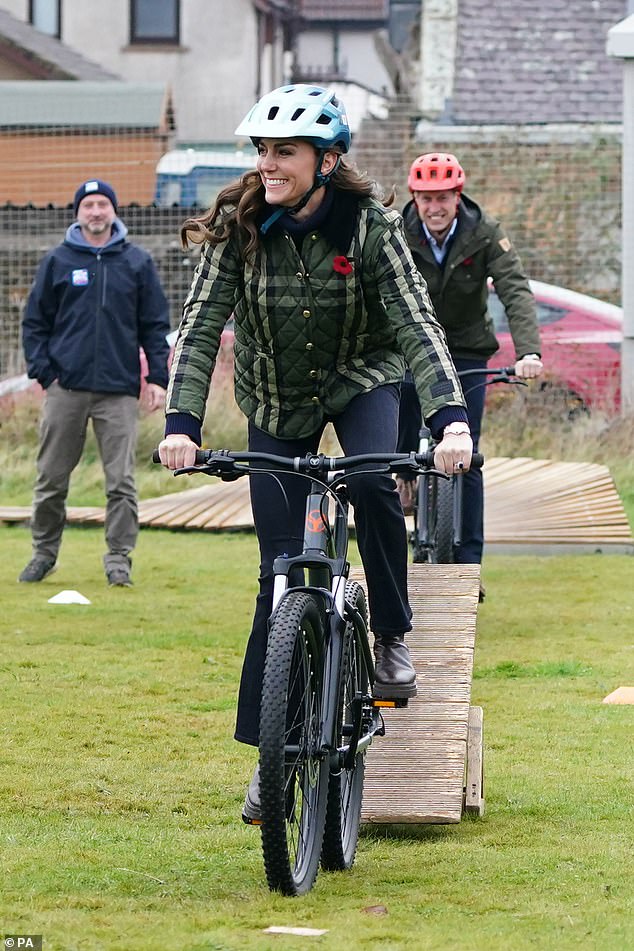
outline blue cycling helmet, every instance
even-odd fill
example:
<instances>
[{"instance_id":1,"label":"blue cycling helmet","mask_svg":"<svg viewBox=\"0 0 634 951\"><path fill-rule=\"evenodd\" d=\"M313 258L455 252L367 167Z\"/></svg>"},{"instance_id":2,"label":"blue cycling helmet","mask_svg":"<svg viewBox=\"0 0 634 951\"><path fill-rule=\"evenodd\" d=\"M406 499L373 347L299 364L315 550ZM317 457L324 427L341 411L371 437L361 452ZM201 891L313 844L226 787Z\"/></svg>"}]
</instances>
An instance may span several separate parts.
<instances>
[{"instance_id":1,"label":"blue cycling helmet","mask_svg":"<svg viewBox=\"0 0 634 951\"><path fill-rule=\"evenodd\" d=\"M344 153L349 152L351 137L345 109L333 90L306 84L295 84L280 87L263 96L253 107L235 130L235 136L249 136L256 146L260 138L299 138L308 140L320 150L332 149Z\"/></svg>"}]
</instances>

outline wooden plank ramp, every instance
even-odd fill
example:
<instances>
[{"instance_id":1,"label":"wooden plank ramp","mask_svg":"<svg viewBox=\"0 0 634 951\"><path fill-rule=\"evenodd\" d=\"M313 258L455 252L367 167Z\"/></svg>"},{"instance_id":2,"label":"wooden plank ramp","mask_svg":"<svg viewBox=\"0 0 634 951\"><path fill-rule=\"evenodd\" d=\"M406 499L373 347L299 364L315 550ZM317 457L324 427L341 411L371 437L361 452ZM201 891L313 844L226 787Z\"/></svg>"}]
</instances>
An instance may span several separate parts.
<instances>
[{"instance_id":1,"label":"wooden plank ramp","mask_svg":"<svg viewBox=\"0 0 634 951\"><path fill-rule=\"evenodd\" d=\"M456 823L460 821L464 805L471 688L480 574L479 565L411 565L408 571L409 594L413 613L413 630L406 636L417 674L418 694L404 709L384 710L386 736L375 740L367 754L362 821L369 823ZM362 569L354 568L350 577L364 584Z\"/></svg>"}]
</instances>

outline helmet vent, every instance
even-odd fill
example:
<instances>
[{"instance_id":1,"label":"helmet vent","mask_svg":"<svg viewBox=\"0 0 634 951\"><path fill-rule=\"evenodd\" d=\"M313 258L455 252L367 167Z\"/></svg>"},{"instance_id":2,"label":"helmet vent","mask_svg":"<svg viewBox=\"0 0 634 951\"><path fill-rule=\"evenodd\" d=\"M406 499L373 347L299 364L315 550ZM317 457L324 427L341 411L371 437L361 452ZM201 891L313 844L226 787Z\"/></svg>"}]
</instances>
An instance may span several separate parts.
<instances>
[{"instance_id":1,"label":"helmet vent","mask_svg":"<svg viewBox=\"0 0 634 951\"><path fill-rule=\"evenodd\" d=\"M300 118L303 113L305 112L305 108L298 108L293 114L291 118L291 121L295 121Z\"/></svg>"},{"instance_id":2,"label":"helmet vent","mask_svg":"<svg viewBox=\"0 0 634 951\"><path fill-rule=\"evenodd\" d=\"M323 113L316 119L316 124L328 125L332 122L332 118Z\"/></svg>"},{"instance_id":3,"label":"helmet vent","mask_svg":"<svg viewBox=\"0 0 634 951\"><path fill-rule=\"evenodd\" d=\"M273 106L269 111L267 116L268 120L273 120L279 111L279 107L277 106Z\"/></svg>"}]
</instances>

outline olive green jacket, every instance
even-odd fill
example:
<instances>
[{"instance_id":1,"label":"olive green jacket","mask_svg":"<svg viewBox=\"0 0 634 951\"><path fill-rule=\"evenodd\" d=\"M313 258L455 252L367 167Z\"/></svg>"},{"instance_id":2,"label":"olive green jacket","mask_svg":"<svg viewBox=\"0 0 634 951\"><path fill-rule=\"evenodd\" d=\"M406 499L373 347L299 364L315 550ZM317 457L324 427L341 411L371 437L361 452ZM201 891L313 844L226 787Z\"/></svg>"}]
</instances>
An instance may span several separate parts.
<instances>
[{"instance_id":1,"label":"olive green jacket","mask_svg":"<svg viewBox=\"0 0 634 951\"><path fill-rule=\"evenodd\" d=\"M446 332L449 349L453 357L487 359L499 348L492 320L488 312L488 278L492 279L497 293L506 311L517 359L529 353L541 353L535 301L517 253L499 223L484 213L475 202L463 194L458 208L458 224L442 267L437 263L422 227L415 204L410 200L403 212L407 239L416 264L426 282L438 319Z\"/></svg>"},{"instance_id":2,"label":"olive green jacket","mask_svg":"<svg viewBox=\"0 0 634 951\"><path fill-rule=\"evenodd\" d=\"M253 261L243 261L235 237L214 246L205 244L184 309L168 387L166 432L183 432L196 437L183 423L183 414L202 422L212 373L223 327L233 312L235 332L235 392L238 405L257 427L281 438L298 438L317 432L326 417L340 413L354 396L386 383L399 383L404 373L404 356L413 372L425 417L444 407L464 407L460 385L447 350L444 332L435 318L426 288L413 262L404 235L401 215L372 200L337 191L327 221L303 237L300 248L281 225L274 226L262 240ZM460 410L453 418L465 418Z\"/></svg>"}]
</instances>

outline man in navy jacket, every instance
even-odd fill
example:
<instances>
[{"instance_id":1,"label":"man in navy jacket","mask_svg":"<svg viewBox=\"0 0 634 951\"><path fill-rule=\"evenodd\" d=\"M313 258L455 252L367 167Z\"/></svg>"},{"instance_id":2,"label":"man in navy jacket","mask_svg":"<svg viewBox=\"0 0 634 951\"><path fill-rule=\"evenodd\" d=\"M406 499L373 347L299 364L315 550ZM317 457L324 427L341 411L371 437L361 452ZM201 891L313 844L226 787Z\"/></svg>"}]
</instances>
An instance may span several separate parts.
<instances>
[{"instance_id":1,"label":"man in navy jacket","mask_svg":"<svg viewBox=\"0 0 634 951\"><path fill-rule=\"evenodd\" d=\"M45 390L32 517L33 558L19 576L19 582L39 582L55 569L66 515L65 503L71 474L82 456L88 420L92 422L104 470L107 501L105 525L107 548L103 563L109 585L130 586L131 554L139 531L134 473L138 402L141 380L139 347L145 351L148 365L146 401L151 412L163 406L167 379L168 346L165 335L169 332L168 307L151 255L126 240L127 228L117 216L117 199L111 184L96 179L83 182L74 197L75 223L70 226L62 243L47 254L41 262L26 307L23 323L23 343L29 377L36 379Z\"/></svg>"}]
</instances>

